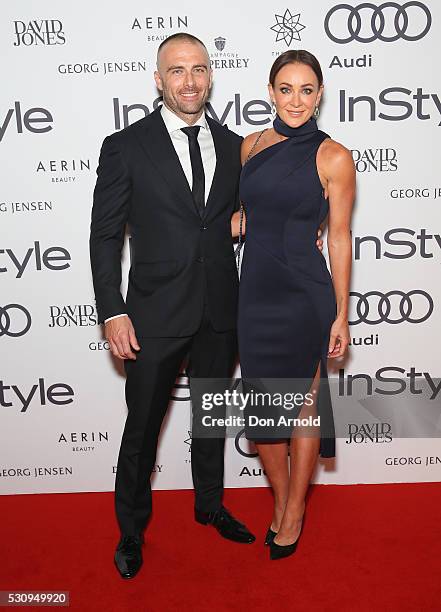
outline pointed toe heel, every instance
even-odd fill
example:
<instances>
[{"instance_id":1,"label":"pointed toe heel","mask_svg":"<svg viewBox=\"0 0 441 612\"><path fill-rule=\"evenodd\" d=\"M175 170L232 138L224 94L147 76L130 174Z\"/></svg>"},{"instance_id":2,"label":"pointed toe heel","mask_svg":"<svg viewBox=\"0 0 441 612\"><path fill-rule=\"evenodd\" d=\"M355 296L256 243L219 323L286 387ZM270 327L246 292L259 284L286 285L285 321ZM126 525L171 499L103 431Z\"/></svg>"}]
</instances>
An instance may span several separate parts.
<instances>
[{"instance_id":1,"label":"pointed toe heel","mask_svg":"<svg viewBox=\"0 0 441 612\"><path fill-rule=\"evenodd\" d=\"M277 534L278 533L274 531L270 528L268 528L265 538L264 543L265 546L270 546L274 539Z\"/></svg>"}]
</instances>

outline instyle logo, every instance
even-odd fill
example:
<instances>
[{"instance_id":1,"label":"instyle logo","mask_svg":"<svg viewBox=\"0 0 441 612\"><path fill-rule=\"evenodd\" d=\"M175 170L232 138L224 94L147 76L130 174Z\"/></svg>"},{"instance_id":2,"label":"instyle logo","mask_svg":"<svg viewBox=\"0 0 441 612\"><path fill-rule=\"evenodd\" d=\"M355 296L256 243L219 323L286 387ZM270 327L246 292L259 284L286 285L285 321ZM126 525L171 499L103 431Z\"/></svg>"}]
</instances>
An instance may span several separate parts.
<instances>
[{"instance_id":1,"label":"instyle logo","mask_svg":"<svg viewBox=\"0 0 441 612\"><path fill-rule=\"evenodd\" d=\"M432 296L428 293L422 290L414 290L406 292L398 290L394 290L384 293L377 291L369 291L364 294L354 291L350 291L350 303L351 313L349 319L349 325L356 325L363 323L370 325L377 325L381 323L398 324L405 322L412 323L421 323L427 320L433 312L434 308L434 304Z\"/></svg>"},{"instance_id":2,"label":"instyle logo","mask_svg":"<svg viewBox=\"0 0 441 612\"><path fill-rule=\"evenodd\" d=\"M66 39L62 22L56 19L43 19L38 20L32 20L27 22L21 21L14 21L14 46L34 46L43 45L47 46L62 45L66 44Z\"/></svg>"},{"instance_id":3,"label":"instyle logo","mask_svg":"<svg viewBox=\"0 0 441 612\"><path fill-rule=\"evenodd\" d=\"M421 396L430 400L435 400L438 396L441 390L441 380L434 377L428 372L419 371L413 366L407 369L396 366L386 366L378 369L373 377L367 373L347 374L346 376L344 369L339 369L338 382L338 392L340 396L350 396L362 394L368 396L376 395L387 396L399 395L405 393Z\"/></svg>"},{"instance_id":4,"label":"instyle logo","mask_svg":"<svg viewBox=\"0 0 441 612\"><path fill-rule=\"evenodd\" d=\"M8 109L4 115L4 119L0 114L0 142L2 141L7 130L14 131L13 125L15 125L16 133L23 134L25 129L29 132L39 134L48 132L52 130L53 117L50 111L41 107L34 107L30 108L23 113L20 101L15 101L13 107ZM11 121L14 115L15 122Z\"/></svg>"},{"instance_id":5,"label":"instyle logo","mask_svg":"<svg viewBox=\"0 0 441 612\"><path fill-rule=\"evenodd\" d=\"M416 256L426 259L432 259L440 256L441 246L441 238L440 234L432 234L426 229L415 230L408 228L392 228L385 233L383 237L370 235L354 237L354 256L355 260L360 260L362 256L372 258L379 260L386 258L400 260L408 259Z\"/></svg>"},{"instance_id":6,"label":"instyle logo","mask_svg":"<svg viewBox=\"0 0 441 612\"><path fill-rule=\"evenodd\" d=\"M0 306L0 338L6 336L14 338L23 336L28 332L31 326L32 320L30 312L22 305L18 304L9 304L5 306Z\"/></svg>"},{"instance_id":7,"label":"instyle logo","mask_svg":"<svg viewBox=\"0 0 441 612\"><path fill-rule=\"evenodd\" d=\"M381 422L383 423L373 422L375 423L366 423L360 424L352 423L348 423L347 433L348 437L345 444L361 444L372 443L376 444L383 443L388 443L392 442L392 427L390 423Z\"/></svg>"},{"instance_id":8,"label":"instyle logo","mask_svg":"<svg viewBox=\"0 0 441 612\"><path fill-rule=\"evenodd\" d=\"M5 408L12 407L18 407L22 413L26 412L33 401L33 405L45 406L52 404L58 406L67 405L73 402L74 392L73 388L69 385L65 383L55 383L48 386L44 378L39 378L37 383L26 389L13 384L7 384L2 380L0 380L0 406Z\"/></svg>"},{"instance_id":9,"label":"instyle logo","mask_svg":"<svg viewBox=\"0 0 441 612\"><path fill-rule=\"evenodd\" d=\"M275 23L270 29L276 33L276 42L284 42L288 48L294 40L301 41L300 33L306 26L300 23L300 13L292 13L287 8L283 14L275 14Z\"/></svg>"},{"instance_id":10,"label":"instyle logo","mask_svg":"<svg viewBox=\"0 0 441 612\"><path fill-rule=\"evenodd\" d=\"M41 271L44 269L51 271L56 271L65 270L70 267L71 256L67 249L58 246L49 247L43 250L39 241L35 241L32 247L29 247L25 252L21 251L19 255L12 249L8 248L4 249L0 249L0 273L6 273L12 270L16 278L21 278L26 270L32 269L35 271Z\"/></svg>"},{"instance_id":11,"label":"instyle logo","mask_svg":"<svg viewBox=\"0 0 441 612\"><path fill-rule=\"evenodd\" d=\"M267 101L258 99L250 100L244 103L240 93L236 93L222 108L215 107L210 103L206 104L207 113L215 120L222 125L228 124L230 126L240 126L244 123L254 126L271 123L271 106ZM119 98L113 98L114 126L115 130L119 130L144 117L150 113L149 107L143 103L127 104L121 104ZM159 97L153 101L152 111L161 106L163 98Z\"/></svg>"},{"instance_id":12,"label":"instyle logo","mask_svg":"<svg viewBox=\"0 0 441 612\"><path fill-rule=\"evenodd\" d=\"M97 326L97 315L95 307L89 304L85 304L83 305L54 305L50 306L50 316L49 327L82 327Z\"/></svg>"},{"instance_id":13,"label":"instyle logo","mask_svg":"<svg viewBox=\"0 0 441 612\"><path fill-rule=\"evenodd\" d=\"M361 3L355 7L348 4L339 4L331 8L325 17L324 28L327 35L332 41L338 44L345 44L355 41L365 44L375 41L394 42L401 39L410 42L421 40L429 32L432 22L432 17L430 11L426 5L418 1L410 1L401 5L395 2L385 2L377 6L372 3Z\"/></svg>"},{"instance_id":14,"label":"instyle logo","mask_svg":"<svg viewBox=\"0 0 441 612\"><path fill-rule=\"evenodd\" d=\"M339 90L339 122L355 121L356 105L358 113L358 120L368 120L372 122L379 119L393 122L406 120L414 116L419 120L429 120L434 119L441 127L441 101L437 93L425 93L422 87L417 87L414 94L413 90L398 86L385 88L378 95L378 100L368 95L348 96L346 90ZM388 114L378 109L379 105L393 109L393 114Z\"/></svg>"},{"instance_id":15,"label":"instyle logo","mask_svg":"<svg viewBox=\"0 0 441 612\"><path fill-rule=\"evenodd\" d=\"M393 172L397 170L398 166L397 153L396 149L390 148L363 149L365 150L353 149L351 151L357 173L384 172Z\"/></svg>"}]
</instances>

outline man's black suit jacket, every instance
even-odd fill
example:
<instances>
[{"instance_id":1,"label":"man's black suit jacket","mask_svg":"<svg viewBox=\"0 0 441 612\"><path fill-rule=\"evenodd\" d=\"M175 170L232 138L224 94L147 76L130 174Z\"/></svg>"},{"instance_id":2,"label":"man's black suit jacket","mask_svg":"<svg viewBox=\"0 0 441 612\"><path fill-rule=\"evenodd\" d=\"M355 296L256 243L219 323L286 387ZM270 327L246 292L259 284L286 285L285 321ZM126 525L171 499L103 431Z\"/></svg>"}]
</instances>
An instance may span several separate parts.
<instances>
[{"instance_id":1,"label":"man's black suit jacket","mask_svg":"<svg viewBox=\"0 0 441 612\"><path fill-rule=\"evenodd\" d=\"M179 337L192 335L198 330L205 302L212 325L216 331L224 331L236 327L238 279L232 245L230 221L232 214L238 207L238 185L241 167L240 158L241 137L207 117L216 150L216 169L202 219L195 206L189 186L159 109L139 121L105 139L101 150L92 213L90 244L91 263L99 322L120 313L128 313L139 337ZM129 225L131 261L126 304L120 292L121 276L121 256L126 224Z\"/></svg>"}]
</instances>

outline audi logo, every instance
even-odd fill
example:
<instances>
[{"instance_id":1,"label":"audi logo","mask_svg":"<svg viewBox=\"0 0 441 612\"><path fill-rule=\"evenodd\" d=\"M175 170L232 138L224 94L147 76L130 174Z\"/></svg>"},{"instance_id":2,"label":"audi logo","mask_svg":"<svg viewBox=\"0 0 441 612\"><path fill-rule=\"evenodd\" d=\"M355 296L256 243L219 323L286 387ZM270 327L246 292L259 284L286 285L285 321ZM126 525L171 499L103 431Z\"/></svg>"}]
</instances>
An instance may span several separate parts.
<instances>
[{"instance_id":1,"label":"audi logo","mask_svg":"<svg viewBox=\"0 0 441 612\"><path fill-rule=\"evenodd\" d=\"M245 429L241 429L238 433L235 438L235 447L238 453L247 458L254 458L258 456L258 452L247 452L241 448L240 444L241 444L242 437L244 437L245 431ZM254 444L250 442L247 442L249 446Z\"/></svg>"},{"instance_id":2,"label":"audi logo","mask_svg":"<svg viewBox=\"0 0 441 612\"><path fill-rule=\"evenodd\" d=\"M0 336L19 337L25 335L30 329L32 320L29 311L24 306L17 304L10 304L0 308Z\"/></svg>"},{"instance_id":3,"label":"audi logo","mask_svg":"<svg viewBox=\"0 0 441 612\"><path fill-rule=\"evenodd\" d=\"M364 294L357 292L350 292L350 296L357 298L355 309L358 318L349 321L349 325L356 325L360 323L365 323L369 325L376 325L384 322L392 324L398 324L406 321L410 323L421 323L427 320L432 314L434 307L434 303L432 298L427 292L420 290L413 290L406 293L398 290L393 290L383 294L377 291L371 291ZM394 296L398 297L399 301L393 305L396 300L390 300ZM376 312L370 319L369 316L374 309ZM418 309L418 314L413 313Z\"/></svg>"},{"instance_id":4,"label":"audi logo","mask_svg":"<svg viewBox=\"0 0 441 612\"><path fill-rule=\"evenodd\" d=\"M335 6L327 13L324 23L325 32L330 39L336 43L343 44L355 41L362 43L368 43L378 40L385 42L393 42L399 39L414 41L422 39L429 32L432 22L432 17L428 7L418 1L410 1L401 5L395 2L385 2L377 6L369 2L364 2L354 6L347 4L339 4ZM411 13L411 18L415 19L415 10L418 16L418 29L409 33L409 9L414 9ZM333 20L332 28L330 22L332 17L339 13L346 15L347 10L347 20L344 24L342 20ZM386 10L393 8L393 12ZM365 35L361 35L362 29Z\"/></svg>"}]
</instances>

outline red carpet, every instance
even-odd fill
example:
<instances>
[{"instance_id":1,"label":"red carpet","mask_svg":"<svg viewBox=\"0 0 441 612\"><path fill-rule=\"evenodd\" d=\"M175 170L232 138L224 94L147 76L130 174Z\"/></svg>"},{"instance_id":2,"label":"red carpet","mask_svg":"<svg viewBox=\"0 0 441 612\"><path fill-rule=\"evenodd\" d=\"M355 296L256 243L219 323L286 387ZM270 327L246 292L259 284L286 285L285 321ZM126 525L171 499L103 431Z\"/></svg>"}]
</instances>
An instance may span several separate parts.
<instances>
[{"instance_id":1,"label":"red carpet","mask_svg":"<svg viewBox=\"0 0 441 612\"><path fill-rule=\"evenodd\" d=\"M341 612L346 611L429 611L441 609L441 529L440 525L441 483L417 484L338 486L314 486L310 497L302 538L294 557L272 563L262 542L270 518L271 498L268 489L226 490L225 505L255 532L260 540L252 545L241 545L222 540L214 529L198 525L192 519L193 491L159 492L154 493L155 510L144 547L144 566L136 579L126 582L119 578L112 560L118 534L114 519L112 494L74 494L7 496L1 497L1 551L0 590L70 590L71 609L146 612L190 611L194 612L264 610Z\"/></svg>"}]
</instances>

